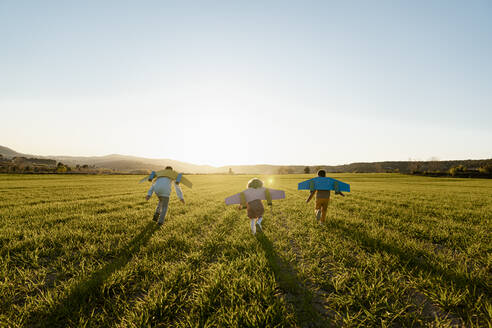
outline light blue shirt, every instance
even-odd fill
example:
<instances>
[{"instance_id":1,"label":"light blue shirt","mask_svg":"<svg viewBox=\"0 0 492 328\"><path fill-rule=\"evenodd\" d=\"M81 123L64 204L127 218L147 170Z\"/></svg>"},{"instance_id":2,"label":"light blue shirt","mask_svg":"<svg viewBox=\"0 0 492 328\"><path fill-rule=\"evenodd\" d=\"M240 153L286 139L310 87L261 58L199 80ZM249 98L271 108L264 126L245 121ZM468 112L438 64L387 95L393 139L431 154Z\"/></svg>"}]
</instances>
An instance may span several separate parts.
<instances>
[{"instance_id":1,"label":"light blue shirt","mask_svg":"<svg viewBox=\"0 0 492 328\"><path fill-rule=\"evenodd\" d=\"M163 197L170 197L172 186L171 188L171 184L172 180L166 177L158 177L151 187L148 192L148 196L152 196L153 192L154 193L158 196ZM182 200L183 200L183 194L179 185L174 182L173 182L177 196Z\"/></svg>"}]
</instances>

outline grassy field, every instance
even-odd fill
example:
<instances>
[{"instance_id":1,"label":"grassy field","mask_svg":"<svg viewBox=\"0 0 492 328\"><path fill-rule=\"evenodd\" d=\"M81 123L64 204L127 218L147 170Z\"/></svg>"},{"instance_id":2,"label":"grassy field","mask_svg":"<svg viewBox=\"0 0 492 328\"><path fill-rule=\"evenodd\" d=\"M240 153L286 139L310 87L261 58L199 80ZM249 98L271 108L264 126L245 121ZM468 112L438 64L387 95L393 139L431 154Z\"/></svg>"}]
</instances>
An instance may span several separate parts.
<instances>
[{"instance_id":1,"label":"grassy field","mask_svg":"<svg viewBox=\"0 0 492 328\"><path fill-rule=\"evenodd\" d=\"M149 184L137 184L139 176L0 175L0 326L92 327L103 326L136 327L358 327L459 326L490 327L492 314L491 287L492 235L492 180L484 180L416 177L393 174L341 174L332 176L351 184L352 192L345 197L332 197L326 226L316 224L312 203L305 204L308 192L296 191L297 183L309 177L305 174L263 177L270 187L287 190L287 199L274 202L274 208L266 210L262 233L251 235L245 211L224 205L223 198L243 190L250 176L189 176L194 185L192 190L183 187L187 203L183 206L173 194L165 224L159 229L151 219L156 203L155 195L148 203L143 199Z\"/></svg>"}]
</instances>

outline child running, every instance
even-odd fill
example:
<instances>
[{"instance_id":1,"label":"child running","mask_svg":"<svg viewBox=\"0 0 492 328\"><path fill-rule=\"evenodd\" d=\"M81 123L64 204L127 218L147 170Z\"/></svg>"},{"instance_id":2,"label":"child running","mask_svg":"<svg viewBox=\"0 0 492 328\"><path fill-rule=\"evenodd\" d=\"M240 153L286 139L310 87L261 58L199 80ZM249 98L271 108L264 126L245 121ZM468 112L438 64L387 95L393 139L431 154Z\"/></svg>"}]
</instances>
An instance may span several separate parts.
<instances>
[{"instance_id":1,"label":"child running","mask_svg":"<svg viewBox=\"0 0 492 328\"><path fill-rule=\"evenodd\" d=\"M256 225L262 230L261 224L263 219L264 211L262 200L267 200L268 205L272 206L272 200L281 199L285 199L285 192L281 190L269 189L263 187L263 182L257 178L253 178L248 182L246 190L225 199L225 203L228 205L235 204L240 204L240 209L247 207L247 214L250 220L251 231L253 235L256 234Z\"/></svg>"},{"instance_id":2,"label":"child running","mask_svg":"<svg viewBox=\"0 0 492 328\"><path fill-rule=\"evenodd\" d=\"M314 208L314 213L316 214L316 218L320 224L324 224L326 219L326 213L328 208L328 204L330 201L330 190L317 189L311 188L312 189L306 202L307 204L313 197L316 193L316 204ZM339 183L342 184L342 183L336 180L332 179L331 180L335 181L334 186L335 184L335 194L338 195L345 196L339 189ZM318 170L318 177L325 178L326 176L326 170Z\"/></svg>"},{"instance_id":3,"label":"child running","mask_svg":"<svg viewBox=\"0 0 492 328\"><path fill-rule=\"evenodd\" d=\"M329 203L330 197L330 190L315 190L310 192L310 194L306 202L307 204L312 199L314 195L316 195L315 212L316 217L319 223L323 224L325 221L327 213L327 207ZM323 170L317 171L318 177L325 177L327 173Z\"/></svg>"},{"instance_id":4,"label":"child running","mask_svg":"<svg viewBox=\"0 0 492 328\"><path fill-rule=\"evenodd\" d=\"M315 189L317 190L312 190L306 202L307 204L312 198L316 194L315 212L316 218L320 224L324 224L326 219L327 212L327 208L329 203L330 197L330 190L321 190ZM318 177L326 177L326 171L321 169L317 173ZM341 191L336 191L336 194L344 195Z\"/></svg>"},{"instance_id":5,"label":"child running","mask_svg":"<svg viewBox=\"0 0 492 328\"><path fill-rule=\"evenodd\" d=\"M169 199L171 192L171 183L174 183L176 193L178 197L183 204L185 203L181 189L179 183L166 176L159 176L152 185L148 192L146 196L147 202L151 197L154 192L158 196L159 201L154 214L153 219L154 221L158 221L158 225L162 225L164 222L168 207ZM173 170L171 166L166 167L166 169L171 171ZM152 181L153 175L149 176L149 181Z\"/></svg>"}]
</instances>

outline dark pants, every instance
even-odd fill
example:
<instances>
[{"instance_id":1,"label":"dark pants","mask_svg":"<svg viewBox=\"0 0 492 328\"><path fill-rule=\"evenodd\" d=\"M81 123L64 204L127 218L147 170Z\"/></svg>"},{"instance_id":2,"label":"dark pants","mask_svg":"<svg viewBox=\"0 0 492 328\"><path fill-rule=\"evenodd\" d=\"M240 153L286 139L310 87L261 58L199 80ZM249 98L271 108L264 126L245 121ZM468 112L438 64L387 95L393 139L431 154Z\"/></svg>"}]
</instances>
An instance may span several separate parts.
<instances>
[{"instance_id":1,"label":"dark pants","mask_svg":"<svg viewBox=\"0 0 492 328\"><path fill-rule=\"evenodd\" d=\"M166 215L168 207L169 199L169 197L158 196L159 201L155 211L154 218L158 217L158 223L162 224Z\"/></svg>"}]
</instances>

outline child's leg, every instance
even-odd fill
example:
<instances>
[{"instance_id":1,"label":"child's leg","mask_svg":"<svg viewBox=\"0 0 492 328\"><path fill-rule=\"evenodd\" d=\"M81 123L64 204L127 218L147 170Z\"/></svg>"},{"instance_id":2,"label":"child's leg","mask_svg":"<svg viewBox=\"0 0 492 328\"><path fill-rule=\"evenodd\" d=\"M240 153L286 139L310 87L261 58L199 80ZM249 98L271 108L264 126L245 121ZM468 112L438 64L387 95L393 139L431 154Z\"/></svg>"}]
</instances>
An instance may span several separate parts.
<instances>
[{"instance_id":1,"label":"child's leg","mask_svg":"<svg viewBox=\"0 0 492 328\"><path fill-rule=\"evenodd\" d=\"M153 218L154 221L157 221L162 210L162 202L160 197L158 197L159 200L157 205L155 211Z\"/></svg>"},{"instance_id":2,"label":"child's leg","mask_svg":"<svg viewBox=\"0 0 492 328\"><path fill-rule=\"evenodd\" d=\"M261 232L262 230L262 228L261 223L263 218L262 217L261 215L256 221L256 223L258 226L260 230Z\"/></svg>"},{"instance_id":3,"label":"child's leg","mask_svg":"<svg viewBox=\"0 0 492 328\"><path fill-rule=\"evenodd\" d=\"M251 218L250 221L251 230L252 234L256 234L256 226L255 222L256 220L255 218Z\"/></svg>"},{"instance_id":4,"label":"child's leg","mask_svg":"<svg viewBox=\"0 0 492 328\"><path fill-rule=\"evenodd\" d=\"M169 197L159 197L160 202L162 203L161 208L161 212L160 212L158 224L163 224L164 220L165 217L167 212L169 200Z\"/></svg>"},{"instance_id":5,"label":"child's leg","mask_svg":"<svg viewBox=\"0 0 492 328\"><path fill-rule=\"evenodd\" d=\"M317 221L319 221L321 217L321 199L316 198L318 199L316 199L315 208L315 214Z\"/></svg>"},{"instance_id":6,"label":"child's leg","mask_svg":"<svg viewBox=\"0 0 492 328\"><path fill-rule=\"evenodd\" d=\"M319 222L323 223L325 222L327 213L327 208L329 201L329 199L323 199L322 205L321 208L321 221Z\"/></svg>"}]
</instances>

